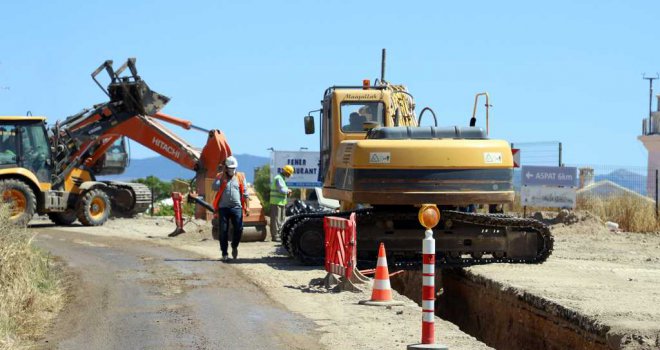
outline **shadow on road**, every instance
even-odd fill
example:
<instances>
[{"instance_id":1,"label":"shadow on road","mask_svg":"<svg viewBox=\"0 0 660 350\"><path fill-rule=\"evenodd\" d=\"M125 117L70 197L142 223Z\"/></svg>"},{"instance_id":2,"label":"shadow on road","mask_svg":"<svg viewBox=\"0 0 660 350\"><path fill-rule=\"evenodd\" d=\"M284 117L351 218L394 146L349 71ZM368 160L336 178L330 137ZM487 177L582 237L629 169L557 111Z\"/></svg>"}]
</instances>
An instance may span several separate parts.
<instances>
[{"instance_id":1,"label":"shadow on road","mask_svg":"<svg viewBox=\"0 0 660 350\"><path fill-rule=\"evenodd\" d=\"M217 258L216 258L165 258L164 261L167 262L217 262L221 260Z\"/></svg>"}]
</instances>

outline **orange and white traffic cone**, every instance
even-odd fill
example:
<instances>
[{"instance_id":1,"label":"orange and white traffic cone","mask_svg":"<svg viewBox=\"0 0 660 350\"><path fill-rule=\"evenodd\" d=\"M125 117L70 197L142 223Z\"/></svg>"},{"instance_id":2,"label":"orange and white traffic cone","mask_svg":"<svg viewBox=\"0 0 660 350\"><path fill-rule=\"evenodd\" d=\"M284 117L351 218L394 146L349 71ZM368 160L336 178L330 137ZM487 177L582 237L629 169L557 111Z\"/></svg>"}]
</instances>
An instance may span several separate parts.
<instances>
[{"instance_id":1,"label":"orange and white traffic cone","mask_svg":"<svg viewBox=\"0 0 660 350\"><path fill-rule=\"evenodd\" d=\"M362 305L385 306L403 305L403 302L392 300L392 292L390 284L388 266L385 251L385 247L383 243L381 243L379 248L377 264L373 284L371 300L365 300L358 302Z\"/></svg>"}]
</instances>

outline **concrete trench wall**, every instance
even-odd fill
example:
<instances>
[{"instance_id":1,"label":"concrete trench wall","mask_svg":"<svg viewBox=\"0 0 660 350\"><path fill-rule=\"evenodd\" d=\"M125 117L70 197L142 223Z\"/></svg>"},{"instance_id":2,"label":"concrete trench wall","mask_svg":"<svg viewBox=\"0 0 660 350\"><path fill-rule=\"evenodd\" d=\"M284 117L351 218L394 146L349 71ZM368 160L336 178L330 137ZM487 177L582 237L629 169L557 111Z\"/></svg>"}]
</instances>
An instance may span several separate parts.
<instances>
[{"instance_id":1,"label":"concrete trench wall","mask_svg":"<svg viewBox=\"0 0 660 350\"><path fill-rule=\"evenodd\" d=\"M496 283L471 274L459 269L454 270L444 270L436 276L437 289L442 286L444 293L436 298L436 315L457 325L463 331L492 347L503 350L512 349L537 349L541 350L570 349L617 349L616 344L608 345L606 335L609 329L595 324L573 312L529 294L510 290ZM408 271L392 277L392 287L400 293L419 303L421 298L421 271ZM436 336L441 341L442 333Z\"/></svg>"}]
</instances>

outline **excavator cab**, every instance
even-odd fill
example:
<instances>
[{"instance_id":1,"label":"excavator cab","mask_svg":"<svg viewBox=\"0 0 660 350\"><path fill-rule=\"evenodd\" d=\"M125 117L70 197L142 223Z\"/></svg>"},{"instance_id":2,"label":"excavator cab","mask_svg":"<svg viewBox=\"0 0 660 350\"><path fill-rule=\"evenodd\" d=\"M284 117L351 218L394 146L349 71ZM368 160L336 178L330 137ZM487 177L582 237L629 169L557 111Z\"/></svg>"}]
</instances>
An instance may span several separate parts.
<instances>
[{"instance_id":1,"label":"excavator cab","mask_svg":"<svg viewBox=\"0 0 660 350\"><path fill-rule=\"evenodd\" d=\"M107 150L93 166L93 171L95 175L115 175L124 173L124 172L130 163L129 141L125 137L121 137L112 143L112 144Z\"/></svg>"}]
</instances>

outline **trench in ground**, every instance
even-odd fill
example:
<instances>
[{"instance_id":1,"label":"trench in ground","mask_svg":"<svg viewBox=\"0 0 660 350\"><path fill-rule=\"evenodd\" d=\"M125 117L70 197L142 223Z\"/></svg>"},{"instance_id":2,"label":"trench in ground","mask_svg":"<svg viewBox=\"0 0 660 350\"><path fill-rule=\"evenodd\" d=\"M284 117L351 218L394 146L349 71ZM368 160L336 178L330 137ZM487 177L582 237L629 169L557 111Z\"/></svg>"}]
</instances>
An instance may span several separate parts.
<instances>
[{"instance_id":1,"label":"trench in ground","mask_svg":"<svg viewBox=\"0 0 660 350\"><path fill-rule=\"evenodd\" d=\"M436 270L436 289L443 288L443 293L436 298L436 315L457 325L461 330L488 345L499 350L518 349L537 349L544 350L567 349L618 349L618 345L608 343L607 334L608 328L572 311L533 295L518 291L514 291L495 282L459 269ZM421 305L421 271L407 271L391 277L392 288ZM436 334L437 340L442 343L442 334Z\"/></svg>"}]
</instances>

